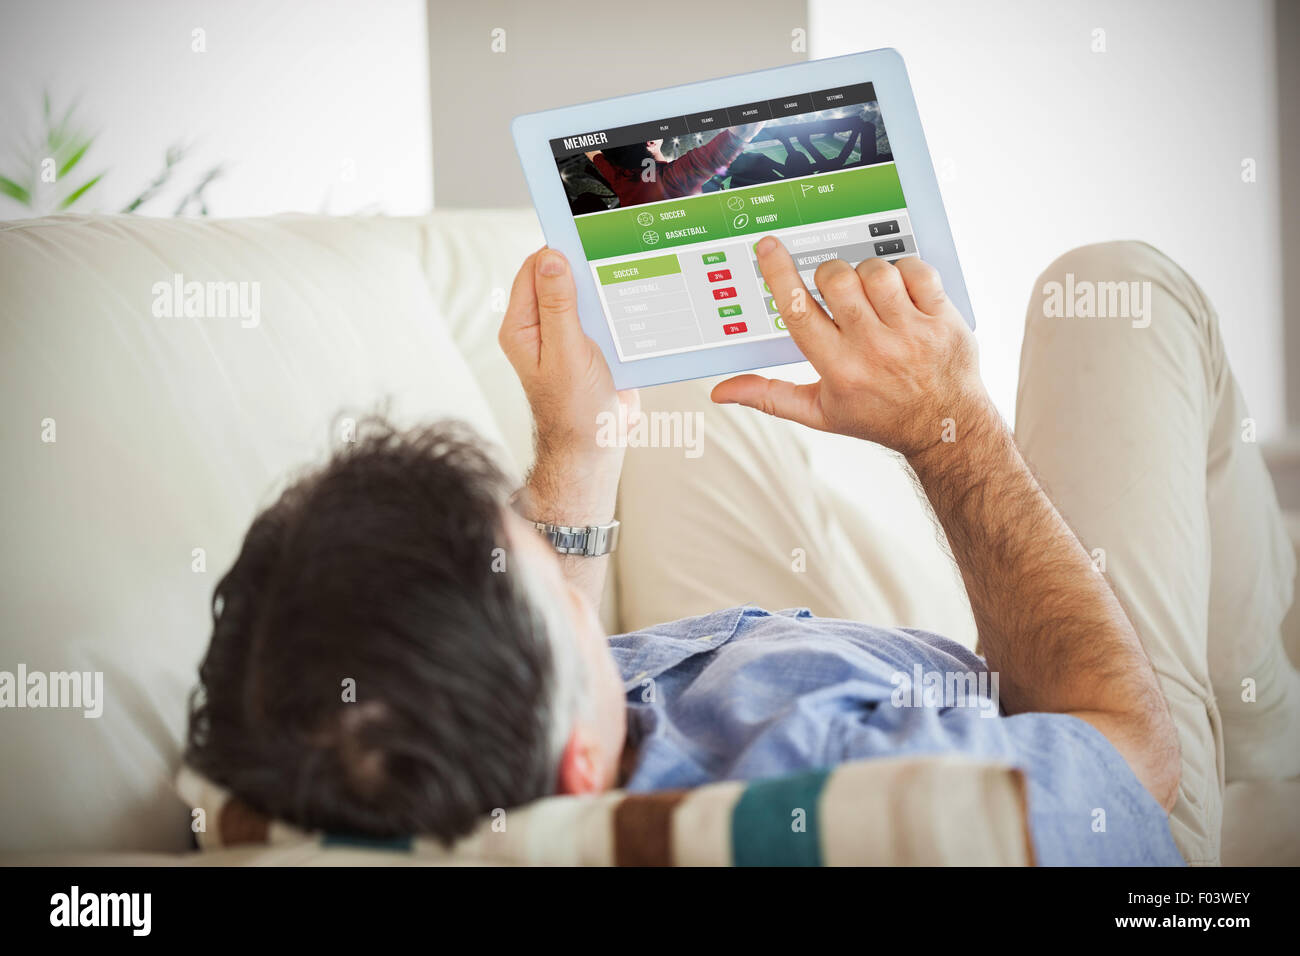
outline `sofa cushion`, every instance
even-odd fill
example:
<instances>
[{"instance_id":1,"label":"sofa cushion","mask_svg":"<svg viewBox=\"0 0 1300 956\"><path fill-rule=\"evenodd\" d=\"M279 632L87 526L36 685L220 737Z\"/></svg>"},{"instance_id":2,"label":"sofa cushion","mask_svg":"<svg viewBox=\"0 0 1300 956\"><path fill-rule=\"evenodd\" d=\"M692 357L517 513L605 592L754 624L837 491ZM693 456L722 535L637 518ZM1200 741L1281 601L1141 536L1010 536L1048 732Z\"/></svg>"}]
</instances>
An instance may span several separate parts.
<instances>
[{"instance_id":1,"label":"sofa cushion","mask_svg":"<svg viewBox=\"0 0 1300 956\"><path fill-rule=\"evenodd\" d=\"M498 344L497 337L515 275L523 261L544 243L535 212L530 208L503 210L442 210L423 221L422 260L430 292L493 412L506 445L522 473L531 464L533 455L531 414L519 380Z\"/></svg>"}]
</instances>

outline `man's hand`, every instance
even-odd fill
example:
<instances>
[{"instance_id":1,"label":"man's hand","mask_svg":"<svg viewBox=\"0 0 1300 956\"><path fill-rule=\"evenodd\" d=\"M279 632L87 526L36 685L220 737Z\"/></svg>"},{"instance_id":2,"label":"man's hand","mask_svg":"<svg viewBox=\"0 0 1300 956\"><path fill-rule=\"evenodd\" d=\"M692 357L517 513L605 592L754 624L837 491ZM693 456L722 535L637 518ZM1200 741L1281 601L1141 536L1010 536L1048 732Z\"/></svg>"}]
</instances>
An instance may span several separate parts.
<instances>
[{"instance_id":1,"label":"man's hand","mask_svg":"<svg viewBox=\"0 0 1300 956\"><path fill-rule=\"evenodd\" d=\"M597 345L583 332L577 313L575 283L564 256L545 247L527 258L516 277L497 340L522 383L534 417L536 454L521 506L529 519L564 525L606 524L612 519L624 451L621 442L603 448L596 440L604 414L618 416L620 403L626 405L629 419L640 413L637 392L616 393L608 366ZM598 606L606 559L575 558L564 562L565 572Z\"/></svg>"},{"instance_id":2,"label":"man's hand","mask_svg":"<svg viewBox=\"0 0 1300 956\"><path fill-rule=\"evenodd\" d=\"M813 278L831 312L829 316L808 292L789 253L777 240L766 236L757 246L759 265L795 343L822 376L819 382L804 386L747 374L720 382L711 393L715 402L741 404L818 429L874 441L911 457L943 440L946 418L962 424L987 411L988 401L978 373L977 352L972 334L944 292L937 270L912 256L894 263L868 258L855 269L838 258L820 264Z\"/></svg>"}]
</instances>

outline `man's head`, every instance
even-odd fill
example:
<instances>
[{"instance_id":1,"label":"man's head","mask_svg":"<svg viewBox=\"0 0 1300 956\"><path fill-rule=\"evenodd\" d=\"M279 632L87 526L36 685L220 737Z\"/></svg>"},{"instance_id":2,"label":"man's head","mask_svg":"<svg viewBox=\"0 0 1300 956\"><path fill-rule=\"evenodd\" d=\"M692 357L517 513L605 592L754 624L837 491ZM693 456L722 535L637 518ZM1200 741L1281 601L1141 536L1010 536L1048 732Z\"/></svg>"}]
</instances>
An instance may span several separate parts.
<instances>
[{"instance_id":1,"label":"man's head","mask_svg":"<svg viewBox=\"0 0 1300 956\"><path fill-rule=\"evenodd\" d=\"M357 437L324 468L298 481L253 522L236 562L213 593L214 632L191 705L187 763L265 812L307 828L385 836L418 833L454 840L492 809L516 806L549 793L595 791L613 785L625 730L622 689L593 608L562 576L557 558L531 527L508 508L506 479L465 426L443 425L405 434L379 422L366 422Z\"/></svg>"}]
</instances>

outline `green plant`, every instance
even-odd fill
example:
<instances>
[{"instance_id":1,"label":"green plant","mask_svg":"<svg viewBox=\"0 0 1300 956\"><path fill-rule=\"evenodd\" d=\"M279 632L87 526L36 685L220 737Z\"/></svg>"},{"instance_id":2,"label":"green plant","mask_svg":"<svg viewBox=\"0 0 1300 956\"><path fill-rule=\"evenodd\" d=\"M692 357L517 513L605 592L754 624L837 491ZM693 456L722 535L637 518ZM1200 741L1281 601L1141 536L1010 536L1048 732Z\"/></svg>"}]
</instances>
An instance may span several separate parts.
<instances>
[{"instance_id":1,"label":"green plant","mask_svg":"<svg viewBox=\"0 0 1300 956\"><path fill-rule=\"evenodd\" d=\"M102 179L104 171L84 180L68 178L80 165L94 143L97 134L86 132L76 118L77 105L75 101L56 118L48 92L43 95L41 131L34 137L26 136L19 145L20 171L12 176L0 175L0 192L39 214L68 208L92 190Z\"/></svg>"},{"instance_id":2,"label":"green plant","mask_svg":"<svg viewBox=\"0 0 1300 956\"><path fill-rule=\"evenodd\" d=\"M98 134L87 131L78 119L76 100L57 116L47 92L42 96L41 127L35 134L24 137L15 153L13 176L0 174L0 195L8 196L38 216L69 209L88 195L106 174L104 170L87 179L70 176L80 165L95 144ZM174 144L166 150L162 169L146 187L119 211L134 214L156 197L171 180L190 149L189 145ZM184 195L173 212L177 216L193 212L203 216L209 213L204 191L225 169L219 164L208 169Z\"/></svg>"},{"instance_id":3,"label":"green plant","mask_svg":"<svg viewBox=\"0 0 1300 956\"><path fill-rule=\"evenodd\" d=\"M166 150L163 168L145 189L122 209L122 213L133 213L152 199L163 189L170 180L177 166L182 162L189 150L189 146L174 144ZM178 216L188 213L191 209L195 209L199 215L207 215L209 211L203 193L209 184L222 174L224 168L219 164L210 168L185 195L174 210L173 215Z\"/></svg>"}]
</instances>

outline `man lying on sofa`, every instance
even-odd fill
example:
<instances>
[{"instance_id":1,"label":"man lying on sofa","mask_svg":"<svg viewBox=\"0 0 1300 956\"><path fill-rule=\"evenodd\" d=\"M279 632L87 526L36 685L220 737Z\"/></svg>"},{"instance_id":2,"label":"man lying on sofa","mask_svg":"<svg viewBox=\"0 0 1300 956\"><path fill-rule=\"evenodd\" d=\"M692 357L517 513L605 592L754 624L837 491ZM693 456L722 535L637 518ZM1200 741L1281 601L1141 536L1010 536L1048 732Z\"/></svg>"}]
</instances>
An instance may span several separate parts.
<instances>
[{"instance_id":1,"label":"man lying on sofa","mask_svg":"<svg viewBox=\"0 0 1300 956\"><path fill-rule=\"evenodd\" d=\"M322 470L301 480L253 522L237 561L214 592L214 632L192 708L187 762L263 811L308 828L376 835L423 833L455 840L495 808L518 806L552 793L661 789L778 775L867 757L951 753L1009 761L1027 772L1031 835L1041 863L1167 863L1216 861L1223 738L1206 674L1205 634L1138 633L1090 556L1035 479L980 382L973 337L947 298L935 270L917 259L824 262L814 276L830 315L808 294L787 251L771 236L758 243L759 264L793 337L822 379L804 386L744 374L716 385L712 398L890 447L905 456L942 525L971 600L984 659L939 635L743 606L609 638L595 614L610 557L558 554L535 526L602 526L612 522L624 451L596 443L598 418L637 397L615 393L606 363L578 324L573 277L562 255L544 249L527 259L516 279L499 338L528 395L536 426L536 461L525 488L514 495L476 436L453 424L403 434L376 422ZM1129 244L1092 261L1074 260L1077 271L1177 269L1149 247ZM989 699L961 702L899 690L917 675L967 675ZM1230 376L1206 366L1179 371L1210 397L1197 412L1212 422L1236 395ZM1168 307L1165 333L1219 349L1215 329ZM1183 428L1165 407L1160 425L1204 443L1210 425ZM1170 599L1204 607L1205 592ZM1089 423L1062 421L1058 427L1089 434ZM1199 567L1197 555L1170 554L1169 560ZM1172 476L1159 485L1168 498L1180 484Z\"/></svg>"}]
</instances>

